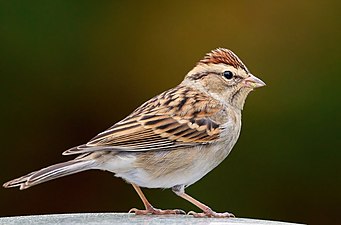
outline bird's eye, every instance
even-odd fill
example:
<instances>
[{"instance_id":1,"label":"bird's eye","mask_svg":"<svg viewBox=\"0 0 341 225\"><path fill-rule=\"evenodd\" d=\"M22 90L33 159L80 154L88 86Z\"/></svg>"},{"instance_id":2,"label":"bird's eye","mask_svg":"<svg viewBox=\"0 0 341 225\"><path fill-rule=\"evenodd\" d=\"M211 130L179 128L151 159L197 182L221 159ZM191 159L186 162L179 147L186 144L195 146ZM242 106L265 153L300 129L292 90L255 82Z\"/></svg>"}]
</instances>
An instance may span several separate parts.
<instances>
[{"instance_id":1,"label":"bird's eye","mask_svg":"<svg viewBox=\"0 0 341 225\"><path fill-rule=\"evenodd\" d=\"M231 79L233 77L233 73L230 71L225 71L224 70L223 75L226 79Z\"/></svg>"}]
</instances>

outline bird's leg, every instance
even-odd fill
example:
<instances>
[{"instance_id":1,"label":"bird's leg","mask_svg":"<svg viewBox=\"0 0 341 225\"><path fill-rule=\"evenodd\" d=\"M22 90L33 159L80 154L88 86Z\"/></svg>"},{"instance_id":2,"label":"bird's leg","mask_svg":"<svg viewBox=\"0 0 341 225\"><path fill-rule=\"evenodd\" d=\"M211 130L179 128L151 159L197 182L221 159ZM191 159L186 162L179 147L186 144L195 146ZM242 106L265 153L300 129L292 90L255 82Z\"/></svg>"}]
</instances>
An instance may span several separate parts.
<instances>
[{"instance_id":1,"label":"bird's leg","mask_svg":"<svg viewBox=\"0 0 341 225\"><path fill-rule=\"evenodd\" d=\"M223 218L236 217L232 214L227 212L223 213L218 213L214 211L209 207L190 196L184 192L184 186L176 186L172 188L173 192L184 199L190 202L199 208L203 211L202 213L198 213L191 211L187 214L189 215L193 215L195 217L208 217L219 218Z\"/></svg>"},{"instance_id":2,"label":"bird's leg","mask_svg":"<svg viewBox=\"0 0 341 225\"><path fill-rule=\"evenodd\" d=\"M178 209L170 210L163 210L154 208L149 202L145 196L140 188L140 187L135 184L132 184L132 185L138 194L142 201L145 207L145 210L141 210L134 208L130 209L129 212L130 213L134 213L137 215L142 215L153 214L157 215L176 214L187 214L182 210Z\"/></svg>"}]
</instances>

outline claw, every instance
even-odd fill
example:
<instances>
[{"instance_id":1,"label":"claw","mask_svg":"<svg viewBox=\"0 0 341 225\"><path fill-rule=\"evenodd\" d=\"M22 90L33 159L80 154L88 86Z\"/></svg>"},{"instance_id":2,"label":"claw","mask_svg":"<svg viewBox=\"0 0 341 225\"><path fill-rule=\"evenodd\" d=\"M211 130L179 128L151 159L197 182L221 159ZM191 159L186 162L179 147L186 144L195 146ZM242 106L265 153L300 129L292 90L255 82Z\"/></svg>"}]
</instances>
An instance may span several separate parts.
<instances>
[{"instance_id":1,"label":"claw","mask_svg":"<svg viewBox=\"0 0 341 225\"><path fill-rule=\"evenodd\" d=\"M130 213L134 213L139 210L136 208L132 208L127 212Z\"/></svg>"}]
</instances>

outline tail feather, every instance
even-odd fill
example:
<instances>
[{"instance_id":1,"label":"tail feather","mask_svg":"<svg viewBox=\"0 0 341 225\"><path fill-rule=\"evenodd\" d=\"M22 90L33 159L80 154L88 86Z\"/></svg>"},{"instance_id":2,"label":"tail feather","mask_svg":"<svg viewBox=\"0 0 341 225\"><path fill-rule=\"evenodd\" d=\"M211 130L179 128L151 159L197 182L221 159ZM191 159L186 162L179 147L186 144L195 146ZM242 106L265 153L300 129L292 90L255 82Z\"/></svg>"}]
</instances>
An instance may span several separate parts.
<instances>
[{"instance_id":1,"label":"tail feather","mask_svg":"<svg viewBox=\"0 0 341 225\"><path fill-rule=\"evenodd\" d=\"M77 160L73 160L53 165L34 172L30 173L26 175L7 182L2 186L6 188L18 187L22 190L44 182L52 180L61 177L69 175L94 168L95 162L94 160L79 160L75 159Z\"/></svg>"}]
</instances>

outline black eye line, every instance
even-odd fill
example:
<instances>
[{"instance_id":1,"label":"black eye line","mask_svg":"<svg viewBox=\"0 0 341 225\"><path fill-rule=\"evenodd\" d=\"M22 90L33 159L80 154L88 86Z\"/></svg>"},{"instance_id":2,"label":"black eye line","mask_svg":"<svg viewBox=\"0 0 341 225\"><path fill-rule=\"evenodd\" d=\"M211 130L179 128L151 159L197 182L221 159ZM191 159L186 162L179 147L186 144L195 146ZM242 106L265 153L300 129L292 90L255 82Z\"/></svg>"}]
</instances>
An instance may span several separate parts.
<instances>
[{"instance_id":1,"label":"black eye line","mask_svg":"<svg viewBox=\"0 0 341 225\"><path fill-rule=\"evenodd\" d=\"M213 72L199 72L195 74L194 74L190 77L194 80L196 80L202 78L203 76L207 76L209 74L213 74L221 76L223 76L222 74L224 73L215 72L211 71ZM244 78L240 76L235 74L232 71L233 75L233 78L244 79Z\"/></svg>"},{"instance_id":2,"label":"black eye line","mask_svg":"<svg viewBox=\"0 0 341 225\"><path fill-rule=\"evenodd\" d=\"M244 79L242 76L238 75L237 75L231 71L233 73L233 77L235 78ZM217 75L224 76L222 74L224 73L214 72L206 72L207 74L206 75L210 73L212 73Z\"/></svg>"},{"instance_id":3,"label":"black eye line","mask_svg":"<svg viewBox=\"0 0 341 225\"><path fill-rule=\"evenodd\" d=\"M224 75L223 74L225 71L221 73L217 72L207 72L207 74L212 73L210 74L215 74L223 77ZM242 77L241 77L237 75L236 75L231 71L233 74L233 78L241 78L242 80Z\"/></svg>"},{"instance_id":4,"label":"black eye line","mask_svg":"<svg viewBox=\"0 0 341 225\"><path fill-rule=\"evenodd\" d=\"M209 74L206 72L199 72L197 73L196 73L190 76L189 78L193 80L197 80Z\"/></svg>"},{"instance_id":5,"label":"black eye line","mask_svg":"<svg viewBox=\"0 0 341 225\"><path fill-rule=\"evenodd\" d=\"M243 77L238 75L234 75L234 77L240 79L245 79Z\"/></svg>"}]
</instances>

